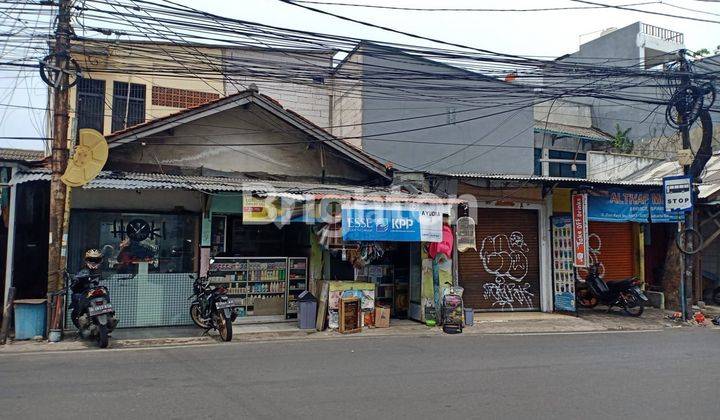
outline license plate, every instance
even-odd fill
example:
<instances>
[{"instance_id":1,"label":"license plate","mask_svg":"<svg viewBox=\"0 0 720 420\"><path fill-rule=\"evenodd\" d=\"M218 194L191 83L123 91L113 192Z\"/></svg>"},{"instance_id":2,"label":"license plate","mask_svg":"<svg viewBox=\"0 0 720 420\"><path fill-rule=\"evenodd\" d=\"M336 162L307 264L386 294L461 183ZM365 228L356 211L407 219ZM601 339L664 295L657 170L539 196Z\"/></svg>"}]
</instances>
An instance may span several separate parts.
<instances>
[{"instance_id":1,"label":"license plate","mask_svg":"<svg viewBox=\"0 0 720 420\"><path fill-rule=\"evenodd\" d=\"M226 300L228 301L216 302L216 308L218 309L222 309L234 307L239 306L232 300Z\"/></svg>"},{"instance_id":2,"label":"license plate","mask_svg":"<svg viewBox=\"0 0 720 420\"><path fill-rule=\"evenodd\" d=\"M112 305L108 303L108 304L99 305L95 306L91 306L88 310L90 316L94 316L107 313L113 312L113 310Z\"/></svg>"}]
</instances>

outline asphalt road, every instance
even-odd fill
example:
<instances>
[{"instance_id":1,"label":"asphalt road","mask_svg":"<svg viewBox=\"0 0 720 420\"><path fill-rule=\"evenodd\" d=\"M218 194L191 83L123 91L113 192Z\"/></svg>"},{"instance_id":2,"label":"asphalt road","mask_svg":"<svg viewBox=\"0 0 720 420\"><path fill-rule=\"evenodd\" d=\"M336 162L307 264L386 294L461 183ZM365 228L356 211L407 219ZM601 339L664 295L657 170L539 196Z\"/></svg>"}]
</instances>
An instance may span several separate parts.
<instances>
[{"instance_id":1,"label":"asphalt road","mask_svg":"<svg viewBox=\"0 0 720 420\"><path fill-rule=\"evenodd\" d=\"M720 418L720 330L674 330L661 332L555 335L344 338L295 342L229 343L198 347L92 351L0 356L0 418L14 419L65 418L232 418L239 419L330 418L395 419L399 418L568 419L669 419Z\"/></svg>"}]
</instances>

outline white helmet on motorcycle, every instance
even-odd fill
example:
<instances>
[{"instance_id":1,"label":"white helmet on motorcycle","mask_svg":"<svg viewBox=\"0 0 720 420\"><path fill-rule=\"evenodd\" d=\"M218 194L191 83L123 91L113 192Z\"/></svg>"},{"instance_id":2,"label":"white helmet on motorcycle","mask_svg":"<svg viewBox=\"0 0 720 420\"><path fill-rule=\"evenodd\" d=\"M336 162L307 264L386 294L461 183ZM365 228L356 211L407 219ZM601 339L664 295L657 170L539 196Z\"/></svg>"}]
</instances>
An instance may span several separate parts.
<instances>
[{"instance_id":1,"label":"white helmet on motorcycle","mask_svg":"<svg viewBox=\"0 0 720 420\"><path fill-rule=\"evenodd\" d=\"M99 250L95 249L90 249L85 252L84 258L86 265L91 269L98 269L102 262L103 258L102 254Z\"/></svg>"}]
</instances>

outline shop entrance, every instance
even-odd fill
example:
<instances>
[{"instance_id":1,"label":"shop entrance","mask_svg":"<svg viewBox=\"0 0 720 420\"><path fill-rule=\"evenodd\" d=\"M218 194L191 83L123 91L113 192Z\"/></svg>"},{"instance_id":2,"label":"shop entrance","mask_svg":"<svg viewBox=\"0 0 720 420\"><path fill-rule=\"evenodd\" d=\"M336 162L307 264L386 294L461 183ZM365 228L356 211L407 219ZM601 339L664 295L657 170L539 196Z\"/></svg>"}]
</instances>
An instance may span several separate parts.
<instances>
[{"instance_id":1,"label":"shop entrance","mask_svg":"<svg viewBox=\"0 0 720 420\"><path fill-rule=\"evenodd\" d=\"M334 251L330 253L330 279L336 281L348 281L373 283L375 292L374 301L375 305L390 308L391 312L391 317L403 319L408 317L413 294L417 295L419 304L420 286L420 278L419 267L412 270L413 264L419 264L419 256L420 252L419 243L403 242L364 242L356 245L346 244L346 251ZM345 257L343 262L343 253Z\"/></svg>"},{"instance_id":2,"label":"shop entrance","mask_svg":"<svg viewBox=\"0 0 720 420\"><path fill-rule=\"evenodd\" d=\"M477 251L467 251L459 255L459 283L464 289L464 301L466 306L481 311L533 311L540 310L540 281L539 258L538 215L537 210L487 208L478 208L476 229Z\"/></svg>"}]
</instances>

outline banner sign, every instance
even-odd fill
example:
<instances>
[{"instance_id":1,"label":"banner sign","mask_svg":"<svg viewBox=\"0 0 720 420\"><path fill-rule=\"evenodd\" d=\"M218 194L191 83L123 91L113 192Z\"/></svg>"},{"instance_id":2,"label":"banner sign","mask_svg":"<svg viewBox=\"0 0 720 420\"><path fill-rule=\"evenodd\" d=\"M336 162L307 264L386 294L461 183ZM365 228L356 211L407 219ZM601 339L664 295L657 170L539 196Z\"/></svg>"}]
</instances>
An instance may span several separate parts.
<instances>
[{"instance_id":1,"label":"banner sign","mask_svg":"<svg viewBox=\"0 0 720 420\"><path fill-rule=\"evenodd\" d=\"M588 195L588 219L592 221L652 223L675 223L682 220L682 214L665 212L665 205L662 192L647 193L630 191L622 189L610 189L603 192L594 192Z\"/></svg>"},{"instance_id":2,"label":"banner sign","mask_svg":"<svg viewBox=\"0 0 720 420\"><path fill-rule=\"evenodd\" d=\"M425 205L408 205L396 204L385 206L374 204L355 204L347 206L342 206L342 236L344 241L393 241L416 242L440 242L442 238L442 226L443 206Z\"/></svg>"},{"instance_id":3,"label":"banner sign","mask_svg":"<svg viewBox=\"0 0 720 420\"><path fill-rule=\"evenodd\" d=\"M667 212L685 212L692 211L693 207L693 193L691 176L673 176L663 178L664 206L664 210Z\"/></svg>"},{"instance_id":4,"label":"banner sign","mask_svg":"<svg viewBox=\"0 0 720 420\"><path fill-rule=\"evenodd\" d=\"M588 252L589 248L588 239L588 196L585 194L573 194L571 198L571 202L573 233L573 264L577 267L588 267Z\"/></svg>"}]
</instances>

